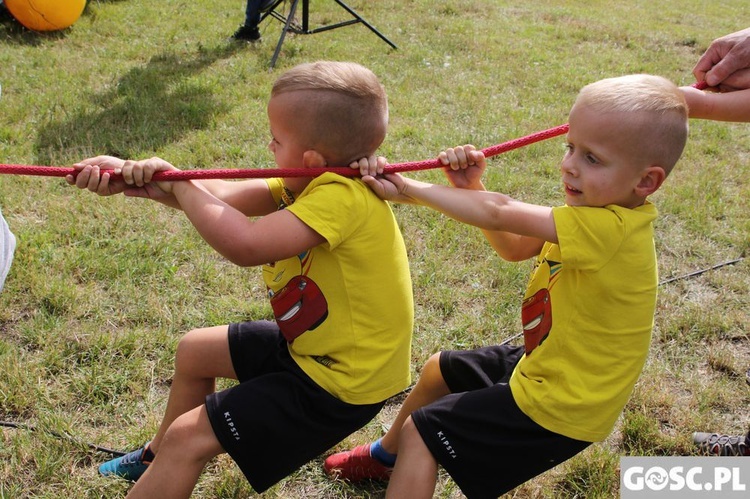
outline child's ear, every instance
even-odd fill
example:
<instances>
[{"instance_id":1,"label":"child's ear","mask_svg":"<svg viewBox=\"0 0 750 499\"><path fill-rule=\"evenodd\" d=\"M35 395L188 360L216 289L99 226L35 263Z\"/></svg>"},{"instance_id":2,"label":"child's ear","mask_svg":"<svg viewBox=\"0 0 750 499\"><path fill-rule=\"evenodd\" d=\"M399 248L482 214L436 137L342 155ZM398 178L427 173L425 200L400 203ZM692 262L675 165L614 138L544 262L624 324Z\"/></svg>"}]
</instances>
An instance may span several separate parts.
<instances>
[{"instance_id":1,"label":"child's ear","mask_svg":"<svg viewBox=\"0 0 750 499\"><path fill-rule=\"evenodd\" d=\"M662 167L654 165L644 170L638 183L635 188L635 193L640 197L645 198L658 190L663 183L666 177L666 172Z\"/></svg>"},{"instance_id":2,"label":"child's ear","mask_svg":"<svg viewBox=\"0 0 750 499\"><path fill-rule=\"evenodd\" d=\"M324 167L327 166L327 162L323 156L317 151L313 150L308 150L303 153L303 167L310 168Z\"/></svg>"}]
</instances>

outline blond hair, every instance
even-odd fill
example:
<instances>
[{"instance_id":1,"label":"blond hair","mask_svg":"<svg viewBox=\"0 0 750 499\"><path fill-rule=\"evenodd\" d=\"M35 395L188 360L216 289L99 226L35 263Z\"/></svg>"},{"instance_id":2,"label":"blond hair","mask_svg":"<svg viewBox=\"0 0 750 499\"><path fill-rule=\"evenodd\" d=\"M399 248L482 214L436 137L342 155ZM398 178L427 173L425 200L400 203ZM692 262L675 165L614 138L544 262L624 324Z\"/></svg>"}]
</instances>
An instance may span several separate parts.
<instances>
[{"instance_id":1,"label":"blond hair","mask_svg":"<svg viewBox=\"0 0 750 499\"><path fill-rule=\"evenodd\" d=\"M345 166L354 161L373 154L385 138L388 121L388 105L385 90L374 73L361 65L350 62L317 61L298 65L282 74L273 85L271 97L292 92L309 92L299 109L295 110L297 130L308 147L322 153L330 166Z\"/></svg>"},{"instance_id":2,"label":"blond hair","mask_svg":"<svg viewBox=\"0 0 750 499\"><path fill-rule=\"evenodd\" d=\"M643 74L636 74L604 79L588 85L581 90L574 105L586 106L600 113L623 113L622 124L632 129L632 135L638 139L637 148L634 153L647 161L656 163L664 169L666 174L670 172L683 152L687 140L688 130L688 107L684 97L675 84L663 77Z\"/></svg>"}]
</instances>

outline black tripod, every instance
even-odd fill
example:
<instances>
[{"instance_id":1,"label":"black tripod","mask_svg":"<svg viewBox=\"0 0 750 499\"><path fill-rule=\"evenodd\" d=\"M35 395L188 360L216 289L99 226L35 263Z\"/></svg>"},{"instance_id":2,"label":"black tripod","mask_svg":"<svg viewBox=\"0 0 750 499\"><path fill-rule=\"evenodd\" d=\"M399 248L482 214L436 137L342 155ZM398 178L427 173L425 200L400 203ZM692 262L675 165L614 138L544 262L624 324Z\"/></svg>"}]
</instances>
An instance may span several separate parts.
<instances>
[{"instance_id":1,"label":"black tripod","mask_svg":"<svg viewBox=\"0 0 750 499\"><path fill-rule=\"evenodd\" d=\"M309 29L309 0L292 0L290 6L289 13L285 16L275 11L275 8L281 4L284 0L279 0L264 12L261 17L261 23L266 17L270 16L285 24L284 25L269 67L273 68L277 59L287 32L299 34L312 34L330 30L337 28L359 23L363 24L385 42L393 48L397 50L397 46L381 33L373 26L360 16L357 12L340 0L334 0L338 5L349 13L354 18L349 20L319 27L314 29ZM293 22L295 12L300 1L302 4L302 25Z\"/></svg>"}]
</instances>

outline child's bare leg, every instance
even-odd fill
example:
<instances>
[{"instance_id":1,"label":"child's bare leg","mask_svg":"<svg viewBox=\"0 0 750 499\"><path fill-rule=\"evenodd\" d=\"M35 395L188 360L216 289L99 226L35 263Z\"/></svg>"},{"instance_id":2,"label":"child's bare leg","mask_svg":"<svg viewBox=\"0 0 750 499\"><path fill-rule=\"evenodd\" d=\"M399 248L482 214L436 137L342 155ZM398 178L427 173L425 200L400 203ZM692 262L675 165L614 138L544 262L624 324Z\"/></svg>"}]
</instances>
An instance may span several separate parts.
<instances>
[{"instance_id":1,"label":"child's bare leg","mask_svg":"<svg viewBox=\"0 0 750 499\"><path fill-rule=\"evenodd\" d=\"M128 494L128 498L189 498L206 463L215 456L224 452L214 433L206 412L205 406L201 405L176 418L163 435L159 452L147 470L136 483Z\"/></svg>"},{"instance_id":2,"label":"child's bare leg","mask_svg":"<svg viewBox=\"0 0 750 499\"><path fill-rule=\"evenodd\" d=\"M228 343L228 325L193 330L187 333L179 342L175 357L175 372L170 390L165 414L158 430L150 445L151 451L155 454L160 451L161 443L170 425L181 415L204 404L206 395L215 392L215 381L217 377L237 379L233 368Z\"/></svg>"},{"instance_id":3,"label":"child's bare leg","mask_svg":"<svg viewBox=\"0 0 750 499\"><path fill-rule=\"evenodd\" d=\"M396 463L403 460L401 456L397 454L402 447L400 443L402 428L404 424L411 421L409 417L413 411L429 404L450 393L449 389L441 373L439 362L440 354L435 354L428 359L424 366L418 382L402 405L391 427L382 438L371 444L360 445L350 450L336 453L325 459L324 469L329 475L356 482L364 479L385 480L390 479L392 466Z\"/></svg>"},{"instance_id":4,"label":"child's bare leg","mask_svg":"<svg viewBox=\"0 0 750 499\"><path fill-rule=\"evenodd\" d=\"M432 355L425 364L417 384L407 397L399 411L392 425L382 439L381 444L384 450L392 454L396 454L399 447L399 436L403 425L413 411L430 403L450 393L440 370L439 361L440 353Z\"/></svg>"},{"instance_id":5,"label":"child's bare leg","mask_svg":"<svg viewBox=\"0 0 750 499\"><path fill-rule=\"evenodd\" d=\"M389 482L386 494L386 499L410 498L408 499L432 498L435 490L438 464L426 445L410 416L401 428L398 450L398 458Z\"/></svg>"}]
</instances>

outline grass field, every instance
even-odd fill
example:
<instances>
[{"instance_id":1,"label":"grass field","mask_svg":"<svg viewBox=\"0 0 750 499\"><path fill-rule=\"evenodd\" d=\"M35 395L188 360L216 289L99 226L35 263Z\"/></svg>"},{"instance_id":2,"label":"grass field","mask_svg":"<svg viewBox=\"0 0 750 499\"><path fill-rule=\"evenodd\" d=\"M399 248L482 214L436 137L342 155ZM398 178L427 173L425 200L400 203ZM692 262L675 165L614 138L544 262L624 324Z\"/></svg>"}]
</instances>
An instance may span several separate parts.
<instances>
[{"instance_id":1,"label":"grass field","mask_svg":"<svg viewBox=\"0 0 750 499\"><path fill-rule=\"evenodd\" d=\"M600 78L640 72L658 74L684 85L692 83L691 68L713 38L746 27L750 6L745 0L718 2L675 0L510 2L495 0L388 0L347 2L399 47L395 51L360 24L312 35L288 36L274 70L268 68L282 24L271 18L261 25L264 42L249 46L227 40L242 20L244 3L238 0L92 0L72 29L44 35L27 31L6 15L0 18L0 163L64 167L91 155L112 154L135 159L158 155L185 169L272 167L265 105L272 82L284 70L302 62L324 59L358 61L378 73L389 94L392 127L381 151L392 163L433 158L441 149L466 142L485 147L562 124L579 88ZM17 257L0 298L0 420L35 426L40 431L3 427L0 436L0 498L123 497L130 486L124 481L99 478L95 467L109 456L89 448L88 443L126 451L144 443L156 430L167 398L177 340L190 329L270 315L259 270L233 267L205 245L181 214L142 200L99 197L71 188L58 178L0 175L0 207L18 238ZM660 211L656 232L660 278L683 277L661 285L650 357L634 393L612 435L575 458L511 492L507 498L618 497L620 455L694 455L692 431L747 432L750 389L744 378L750 363L750 197L750 129L749 125L692 121L690 142L676 170L653 199ZM421 207L394 206L410 254L416 304L412 367L415 381L428 355L445 348L466 348L502 342L518 333L520 301L531 263L505 263L495 256L479 232ZM562 204L558 167L564 139L556 138L492 158L487 174L487 186L527 202ZM264 497L383 497L382 485L352 486L325 478L320 458L265 493ZM194 497L245 498L255 494L229 458L219 458L205 470ZM397 397L377 419L336 448L345 448L380 436L401 402ZM347 14L331 0L311 0L310 27L347 19ZM436 497L462 497L454 483L441 472ZM443 183L440 171L414 172L416 178ZM739 261L695 276L681 277L733 259Z\"/></svg>"}]
</instances>

